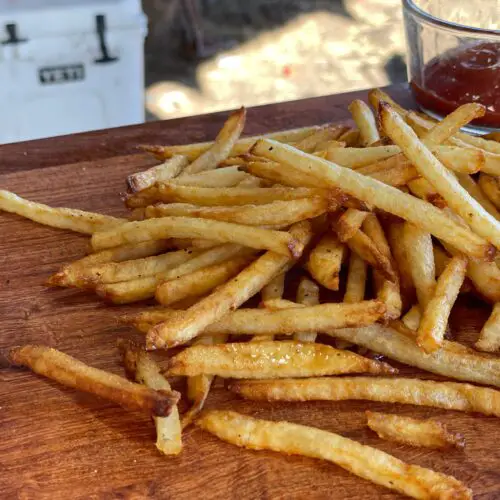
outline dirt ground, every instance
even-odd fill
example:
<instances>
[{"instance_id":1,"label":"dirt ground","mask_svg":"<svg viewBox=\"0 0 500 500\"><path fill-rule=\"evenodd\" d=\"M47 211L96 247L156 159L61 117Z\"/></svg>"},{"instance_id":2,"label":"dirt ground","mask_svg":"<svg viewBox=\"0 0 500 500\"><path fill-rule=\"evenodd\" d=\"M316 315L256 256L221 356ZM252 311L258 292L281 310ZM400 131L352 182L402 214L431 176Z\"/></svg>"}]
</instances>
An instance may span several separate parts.
<instances>
[{"instance_id":1,"label":"dirt ground","mask_svg":"<svg viewBox=\"0 0 500 500\"><path fill-rule=\"evenodd\" d=\"M146 44L146 105L150 119L160 118L165 119L233 108L243 104L248 106L342 92L406 80L405 49L400 0L199 0L190 3L198 9L199 16L190 16L186 0L143 0L144 9L150 19L149 34ZM193 49L194 29L198 20L198 32L206 42L198 53Z\"/></svg>"}]
</instances>

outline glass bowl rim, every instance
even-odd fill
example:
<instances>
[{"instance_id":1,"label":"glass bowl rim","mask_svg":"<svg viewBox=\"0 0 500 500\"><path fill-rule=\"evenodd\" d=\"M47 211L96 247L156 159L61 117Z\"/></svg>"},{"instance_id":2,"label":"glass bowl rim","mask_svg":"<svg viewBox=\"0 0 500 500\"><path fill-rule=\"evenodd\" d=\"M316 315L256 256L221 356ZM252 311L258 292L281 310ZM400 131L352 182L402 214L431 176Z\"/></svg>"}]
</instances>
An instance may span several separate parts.
<instances>
[{"instance_id":1,"label":"glass bowl rim","mask_svg":"<svg viewBox=\"0 0 500 500\"><path fill-rule=\"evenodd\" d=\"M444 19L437 17L427 12L415 4L414 0L403 0L403 5L404 9L418 17L422 20L437 27L445 28L450 30L469 33L477 35L500 36L500 30L480 28L465 25L444 20Z\"/></svg>"}]
</instances>

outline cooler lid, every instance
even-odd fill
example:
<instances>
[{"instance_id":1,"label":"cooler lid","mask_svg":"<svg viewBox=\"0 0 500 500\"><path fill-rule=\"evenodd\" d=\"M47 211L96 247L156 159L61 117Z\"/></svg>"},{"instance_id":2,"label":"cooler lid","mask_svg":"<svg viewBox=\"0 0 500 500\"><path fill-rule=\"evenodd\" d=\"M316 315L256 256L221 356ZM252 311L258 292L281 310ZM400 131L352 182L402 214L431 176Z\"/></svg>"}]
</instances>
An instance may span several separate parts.
<instances>
[{"instance_id":1,"label":"cooler lid","mask_svg":"<svg viewBox=\"0 0 500 500\"><path fill-rule=\"evenodd\" d=\"M59 36L69 34L94 33L96 29L96 15L104 16L107 30L134 28L144 31L146 26L146 18L142 11L141 0L0 0L0 41L4 40L8 33L6 29L7 25L15 24L18 37L28 39Z\"/></svg>"}]
</instances>

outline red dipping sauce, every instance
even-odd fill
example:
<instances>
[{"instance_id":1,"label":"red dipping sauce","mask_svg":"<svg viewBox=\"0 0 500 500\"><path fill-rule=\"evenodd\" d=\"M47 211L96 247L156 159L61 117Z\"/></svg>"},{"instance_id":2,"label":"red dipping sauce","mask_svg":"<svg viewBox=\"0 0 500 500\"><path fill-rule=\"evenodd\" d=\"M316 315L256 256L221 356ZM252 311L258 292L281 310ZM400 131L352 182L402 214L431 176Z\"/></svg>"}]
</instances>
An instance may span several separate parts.
<instances>
[{"instance_id":1,"label":"red dipping sauce","mask_svg":"<svg viewBox=\"0 0 500 500\"><path fill-rule=\"evenodd\" d=\"M424 68L420 79L414 78L410 83L417 101L421 106L442 116L449 114L462 104L473 102L483 104L486 108L485 116L472 122L476 125L496 128L500 128L500 43L488 42L471 45L450 50L431 60Z\"/></svg>"}]
</instances>

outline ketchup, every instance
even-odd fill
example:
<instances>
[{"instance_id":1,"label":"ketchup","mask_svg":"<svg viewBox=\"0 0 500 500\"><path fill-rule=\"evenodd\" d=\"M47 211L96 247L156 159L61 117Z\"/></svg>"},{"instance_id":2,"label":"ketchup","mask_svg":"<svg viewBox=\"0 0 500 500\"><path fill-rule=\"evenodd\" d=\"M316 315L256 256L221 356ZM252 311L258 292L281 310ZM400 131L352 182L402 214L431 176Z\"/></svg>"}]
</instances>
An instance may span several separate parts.
<instances>
[{"instance_id":1,"label":"ketchup","mask_svg":"<svg viewBox=\"0 0 500 500\"><path fill-rule=\"evenodd\" d=\"M461 47L450 50L433 59L425 66L420 75L416 76L412 79L411 84L416 100L422 107L435 112L443 116L448 114L464 103L475 102L482 104L487 108L485 116L471 122L476 125L491 127L500 127L500 43L486 42Z\"/></svg>"}]
</instances>

